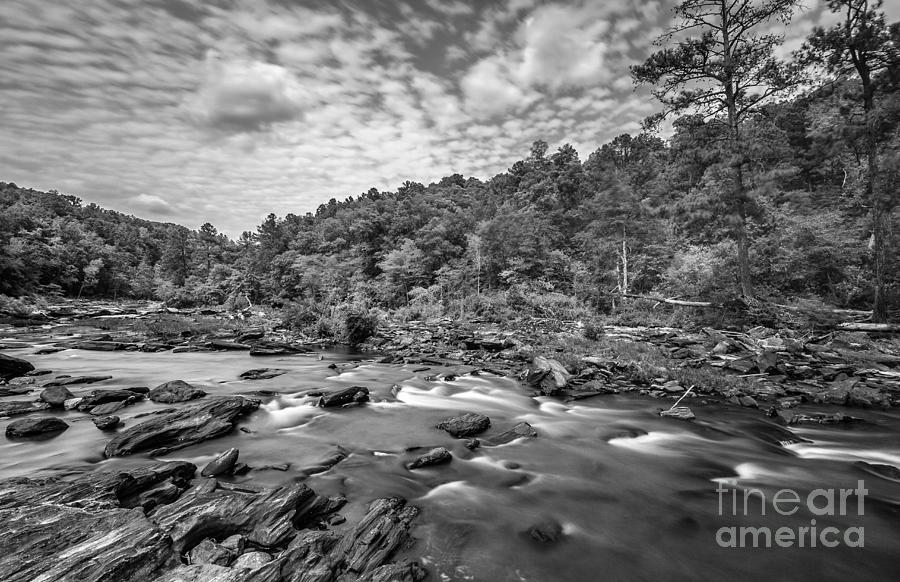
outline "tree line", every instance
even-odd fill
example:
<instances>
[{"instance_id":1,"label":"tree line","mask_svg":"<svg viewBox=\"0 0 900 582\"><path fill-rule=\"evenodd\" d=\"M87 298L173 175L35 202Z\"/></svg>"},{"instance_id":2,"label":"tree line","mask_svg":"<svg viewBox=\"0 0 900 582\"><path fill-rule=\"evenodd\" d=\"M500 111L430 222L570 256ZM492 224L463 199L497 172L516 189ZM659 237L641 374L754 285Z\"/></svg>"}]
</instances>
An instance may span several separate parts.
<instances>
[{"instance_id":1,"label":"tree line","mask_svg":"<svg viewBox=\"0 0 900 582\"><path fill-rule=\"evenodd\" d=\"M622 134L582 159L570 144L552 151L540 140L505 172L484 180L453 174L429 185L408 181L391 193L376 190L323 204L313 214L270 216L255 230L231 241L208 223L198 230L143 220L82 203L78 198L0 184L0 294L58 291L70 295L154 297L176 304L262 302L303 305L310 316L341 303L407 310L411 315L485 309L499 296L555 298L609 311L624 294L645 293L723 301L734 296L817 300L840 306L872 308L875 321L885 320L900 294L898 246L893 237L900 186L900 25L886 22L878 0L831 0L827 6L840 18L832 28L814 30L801 49L787 59L776 58L783 38L770 32L774 22L787 22L798 6L793 0L686 0L677 8L674 28L660 38L658 50L631 70L636 83L648 86L663 107L637 135ZM654 129L666 118L672 122L671 138L662 141Z\"/></svg>"}]
</instances>

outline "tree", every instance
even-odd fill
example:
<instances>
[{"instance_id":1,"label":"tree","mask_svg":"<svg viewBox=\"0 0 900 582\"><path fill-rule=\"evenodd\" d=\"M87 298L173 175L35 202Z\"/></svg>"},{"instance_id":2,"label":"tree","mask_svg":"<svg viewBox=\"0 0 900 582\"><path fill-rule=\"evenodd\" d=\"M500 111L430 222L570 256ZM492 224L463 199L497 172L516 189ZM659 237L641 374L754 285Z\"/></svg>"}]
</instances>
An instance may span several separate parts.
<instances>
[{"instance_id":1,"label":"tree","mask_svg":"<svg viewBox=\"0 0 900 582\"><path fill-rule=\"evenodd\" d=\"M774 49L783 41L783 37L766 31L771 20L788 23L798 0L684 0L675 8L676 24L656 41L658 45L667 42L675 43L652 54L643 64L631 67L635 83L655 85L651 92L664 106L664 111L648 120L651 125L671 114L692 111L717 120L724 115L727 139L724 162L731 176L731 184L722 191L729 207L733 236L736 242L741 293L749 298L753 293L749 262L749 243L746 226L747 208L750 201L744 181L741 124L788 86L786 70L774 56Z\"/></svg>"},{"instance_id":2,"label":"tree","mask_svg":"<svg viewBox=\"0 0 900 582\"><path fill-rule=\"evenodd\" d=\"M855 97L862 104L863 114L860 126L867 165L864 180L865 195L871 207L874 271L873 321L880 322L887 320L887 304L885 290L888 258L886 240L890 231L891 213L897 200L884 189L879 187L879 135L884 129L883 119L878 115L876 99L883 77L887 80L889 72L900 67L900 25L896 23L888 26L881 8L883 0L829 0L828 5L831 11L842 15L842 21L827 29L819 27L815 29L798 55L801 63L822 63L826 71L837 79L858 78L858 91Z\"/></svg>"}]
</instances>

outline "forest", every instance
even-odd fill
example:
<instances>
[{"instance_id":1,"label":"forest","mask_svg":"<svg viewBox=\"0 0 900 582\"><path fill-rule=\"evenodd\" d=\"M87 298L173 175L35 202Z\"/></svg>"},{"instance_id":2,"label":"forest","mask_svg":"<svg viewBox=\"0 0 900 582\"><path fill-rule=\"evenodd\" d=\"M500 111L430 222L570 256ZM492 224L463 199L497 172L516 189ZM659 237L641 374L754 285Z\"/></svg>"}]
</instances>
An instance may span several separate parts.
<instances>
[{"instance_id":1,"label":"forest","mask_svg":"<svg viewBox=\"0 0 900 582\"><path fill-rule=\"evenodd\" d=\"M801 49L786 59L775 58L782 38L767 33L764 24L791 14L797 2L734 3L728 18L710 19L722 2L687 0L676 11L676 29L661 39L660 50L632 68L635 84L650 89L663 108L637 135L623 134L600 146L583 160L570 144L551 150L546 141L536 141L509 169L486 180L454 174L427 185L408 180L394 191L370 191L323 204L312 214L269 215L257 228L232 241L207 222L199 230L127 216L54 191L40 192L0 181L0 293L8 296L60 294L75 297L154 298L173 306L265 304L289 308L298 325L312 325L345 308L392 311L407 319L462 315L503 317L523 311L558 317L574 313L614 313L629 309L629 295L700 300L718 303L763 301L873 310L873 322L892 319L900 306L900 259L896 237L900 196L900 24L886 22L878 2L831 0L839 24L812 32Z\"/></svg>"}]
</instances>

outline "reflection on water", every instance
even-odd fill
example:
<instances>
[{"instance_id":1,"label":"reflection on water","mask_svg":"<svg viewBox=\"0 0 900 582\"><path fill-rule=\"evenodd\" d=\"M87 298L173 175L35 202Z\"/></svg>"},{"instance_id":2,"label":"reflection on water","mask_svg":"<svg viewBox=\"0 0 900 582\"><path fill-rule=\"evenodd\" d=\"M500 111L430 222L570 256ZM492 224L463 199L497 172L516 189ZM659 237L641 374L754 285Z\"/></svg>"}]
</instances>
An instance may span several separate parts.
<instances>
[{"instance_id":1,"label":"reflection on water","mask_svg":"<svg viewBox=\"0 0 900 582\"><path fill-rule=\"evenodd\" d=\"M164 457L203 464L228 447L239 447L241 460L258 469L236 479L275 484L301 477L301 471L342 446L351 455L331 470L310 478L310 485L324 494L342 493L352 501L344 511L352 523L368 500L382 496L404 496L424 509L414 533L420 542L411 552L432 569L435 580L533 581L586 580L756 580L772 578L787 580L887 579L896 571L894 551L900 541L900 484L859 470L855 461L900 465L897 414L859 410L869 423L848 429L831 427L799 428L792 433L764 418L760 412L730 408L694 407L699 419L694 424L657 418L655 401L626 396L609 396L571 403L529 396L514 379L466 375L449 382L428 381L408 367L360 361L358 367L339 373L326 366L352 358L333 352L258 360L242 353L107 353L69 350L39 357L32 348L5 352L27 358L38 367L68 374L111 374L114 379L74 390L155 385L178 378L203 387L209 394L258 394L264 404L227 436ZM755 487L769 493L788 487L805 493L817 487L850 487L865 478L871 498L865 516L834 517L837 525L865 525L866 548L728 549L715 544L716 530L735 521L718 516L716 486ZM108 436L95 428L86 414L59 413L72 427L49 441L0 440L0 476L34 475L51 468L139 463L143 457L105 460L100 455ZM434 427L444 416L472 410L491 416L490 437L524 420L534 426L540 437L473 451ZM374 402L364 406L337 410L316 408L309 390L354 385L368 386ZM455 457L451 464L408 472L404 465L416 454L411 447L448 447ZM787 518L769 514L743 516L741 523L774 527L809 522L808 513ZM144 401L118 412L127 426L161 406ZM239 381L240 372L265 366L289 371L269 380ZM557 541L541 544L529 533L539 523L559 530ZM287 471L260 468L288 464Z\"/></svg>"}]
</instances>

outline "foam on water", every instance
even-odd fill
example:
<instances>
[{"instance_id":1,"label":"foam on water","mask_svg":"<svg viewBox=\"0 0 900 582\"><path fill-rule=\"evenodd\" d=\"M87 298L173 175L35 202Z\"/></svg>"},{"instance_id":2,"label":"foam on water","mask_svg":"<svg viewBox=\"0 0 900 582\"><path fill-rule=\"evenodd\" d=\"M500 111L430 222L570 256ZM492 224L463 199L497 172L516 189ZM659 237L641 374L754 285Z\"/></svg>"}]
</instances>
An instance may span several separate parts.
<instances>
[{"instance_id":1,"label":"foam on water","mask_svg":"<svg viewBox=\"0 0 900 582\"><path fill-rule=\"evenodd\" d=\"M688 456L687 452L678 448L681 444L707 442L707 439L688 433L673 433L658 431L652 431L646 434L636 436L616 437L607 441L611 445L621 447L648 454L668 456Z\"/></svg>"},{"instance_id":2,"label":"foam on water","mask_svg":"<svg viewBox=\"0 0 900 582\"><path fill-rule=\"evenodd\" d=\"M823 459L853 462L862 461L878 464L889 464L900 468L900 452L896 451L867 449L843 448L836 443L822 442L809 443L796 443L785 445L787 449L791 450L801 457L809 459Z\"/></svg>"}]
</instances>

